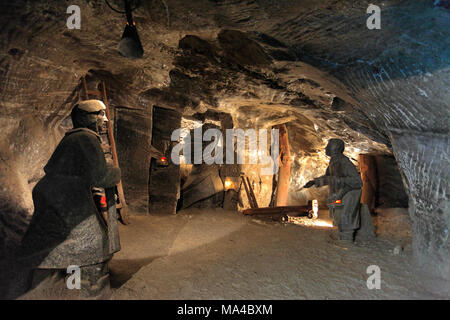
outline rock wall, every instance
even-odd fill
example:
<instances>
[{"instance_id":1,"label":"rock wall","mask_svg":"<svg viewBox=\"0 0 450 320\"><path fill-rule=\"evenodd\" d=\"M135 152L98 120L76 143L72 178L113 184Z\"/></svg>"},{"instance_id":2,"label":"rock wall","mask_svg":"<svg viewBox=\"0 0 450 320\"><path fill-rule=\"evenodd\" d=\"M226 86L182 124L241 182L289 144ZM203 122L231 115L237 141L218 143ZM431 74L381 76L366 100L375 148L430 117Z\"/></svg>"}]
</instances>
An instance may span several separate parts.
<instances>
[{"instance_id":1,"label":"rock wall","mask_svg":"<svg viewBox=\"0 0 450 320\"><path fill-rule=\"evenodd\" d=\"M413 243L414 251L417 262L427 271L431 271L438 275L450 276L449 237L450 220L449 215L449 181L450 175L449 156L449 136L434 134L428 134L406 131L398 131L393 134L393 148L401 169L402 176L410 196L409 207L409 213L412 221Z\"/></svg>"}]
</instances>

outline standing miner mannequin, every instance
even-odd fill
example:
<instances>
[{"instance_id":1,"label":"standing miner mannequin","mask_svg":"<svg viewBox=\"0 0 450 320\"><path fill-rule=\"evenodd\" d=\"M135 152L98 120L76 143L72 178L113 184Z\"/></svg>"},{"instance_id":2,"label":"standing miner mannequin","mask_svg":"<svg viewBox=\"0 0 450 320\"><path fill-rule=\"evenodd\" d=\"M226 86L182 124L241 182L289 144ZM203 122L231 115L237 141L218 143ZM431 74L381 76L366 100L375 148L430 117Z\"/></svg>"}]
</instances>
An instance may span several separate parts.
<instances>
[{"instance_id":1,"label":"standing miner mannequin","mask_svg":"<svg viewBox=\"0 0 450 320\"><path fill-rule=\"evenodd\" d=\"M305 185L305 189L314 186L319 187L329 185L329 198L330 216L333 220L333 225L338 226L339 234L339 240L346 242L353 242L356 231L363 236L360 238L368 239L374 237L372 222L370 216L367 216L368 211L364 211L364 221L361 221L360 207L360 202L362 182L360 175L353 164L343 153L345 147L343 141L339 139L330 139L326 147L326 155L330 157L330 162L325 175L310 181Z\"/></svg>"},{"instance_id":2,"label":"standing miner mannequin","mask_svg":"<svg viewBox=\"0 0 450 320\"><path fill-rule=\"evenodd\" d=\"M45 175L33 189L33 198L35 211L27 231L22 241L20 259L34 269L34 279L44 276L65 273L69 266L80 267L81 275L80 280L82 295L86 297L97 295L105 288L109 289L109 279L107 265L114 252L120 251L120 245L110 246L111 236L118 237L118 233L108 236L108 225L96 208L91 191L92 187L113 188L120 181L120 168L107 165L101 145L100 132L106 118L104 114L105 105L100 100L87 100L76 104L71 114L74 129L68 131L57 147L44 169ZM117 219L108 218L108 223L117 223Z\"/></svg>"}]
</instances>

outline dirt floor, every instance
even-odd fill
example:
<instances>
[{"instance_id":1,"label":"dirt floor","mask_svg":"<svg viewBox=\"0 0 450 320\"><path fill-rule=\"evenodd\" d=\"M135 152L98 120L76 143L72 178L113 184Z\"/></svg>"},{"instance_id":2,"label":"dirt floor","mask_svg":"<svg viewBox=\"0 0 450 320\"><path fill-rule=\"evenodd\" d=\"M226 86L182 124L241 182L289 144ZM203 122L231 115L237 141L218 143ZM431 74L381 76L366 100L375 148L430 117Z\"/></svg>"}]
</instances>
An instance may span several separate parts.
<instances>
[{"instance_id":1,"label":"dirt floor","mask_svg":"<svg viewBox=\"0 0 450 320\"><path fill-rule=\"evenodd\" d=\"M416 278L412 265L411 237L406 209L387 209L379 211L374 220L378 238L372 242L343 245L337 241L337 229L326 226L328 211L320 211L318 221L325 226L320 227L311 225L311 221L304 218L296 219L295 223L281 224L266 217L258 218L245 216L237 212L221 210L190 209L171 216L136 215L131 217L131 224L120 228L122 250L116 254L110 264L112 290L111 299L423 299L446 298L426 291L422 286L423 278ZM366 272L369 265L378 265L381 271L381 289L369 290L366 283L369 276ZM41 291L33 290L20 298L24 299L52 298Z\"/></svg>"}]
</instances>

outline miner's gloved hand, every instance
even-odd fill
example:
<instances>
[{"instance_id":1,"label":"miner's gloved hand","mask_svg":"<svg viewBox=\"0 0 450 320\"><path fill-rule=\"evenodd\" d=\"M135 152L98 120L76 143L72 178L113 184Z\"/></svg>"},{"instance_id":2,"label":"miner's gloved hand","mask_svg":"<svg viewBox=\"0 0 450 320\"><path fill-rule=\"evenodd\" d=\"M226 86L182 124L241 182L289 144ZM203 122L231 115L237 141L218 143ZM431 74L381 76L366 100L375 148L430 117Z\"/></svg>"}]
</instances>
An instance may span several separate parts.
<instances>
[{"instance_id":1,"label":"miner's gloved hand","mask_svg":"<svg viewBox=\"0 0 450 320\"><path fill-rule=\"evenodd\" d=\"M343 197L345 194L346 193L342 190L340 191L339 191L335 193L329 195L329 202L330 204L333 203L337 200L341 200L342 202Z\"/></svg>"},{"instance_id":2,"label":"miner's gloved hand","mask_svg":"<svg viewBox=\"0 0 450 320\"><path fill-rule=\"evenodd\" d=\"M315 182L314 184L314 180L312 180L308 182L302 187L305 188L309 188L313 186L314 186Z\"/></svg>"},{"instance_id":3,"label":"miner's gloved hand","mask_svg":"<svg viewBox=\"0 0 450 320\"><path fill-rule=\"evenodd\" d=\"M320 177L313 180L316 187L321 187L327 185L329 185L331 182L331 177L329 176L322 176L324 177Z\"/></svg>"}]
</instances>

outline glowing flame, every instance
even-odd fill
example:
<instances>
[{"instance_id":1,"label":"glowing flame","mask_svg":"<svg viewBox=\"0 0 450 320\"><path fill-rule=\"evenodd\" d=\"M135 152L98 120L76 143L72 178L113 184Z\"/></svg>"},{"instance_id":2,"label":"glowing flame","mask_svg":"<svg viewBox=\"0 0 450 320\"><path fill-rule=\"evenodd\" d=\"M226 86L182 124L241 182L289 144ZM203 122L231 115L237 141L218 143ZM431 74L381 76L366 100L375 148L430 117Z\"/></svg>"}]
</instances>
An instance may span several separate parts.
<instances>
[{"instance_id":1,"label":"glowing flame","mask_svg":"<svg viewBox=\"0 0 450 320\"><path fill-rule=\"evenodd\" d=\"M233 188L234 184L232 183L234 182L229 179L226 179L224 183L224 186L226 190Z\"/></svg>"}]
</instances>

